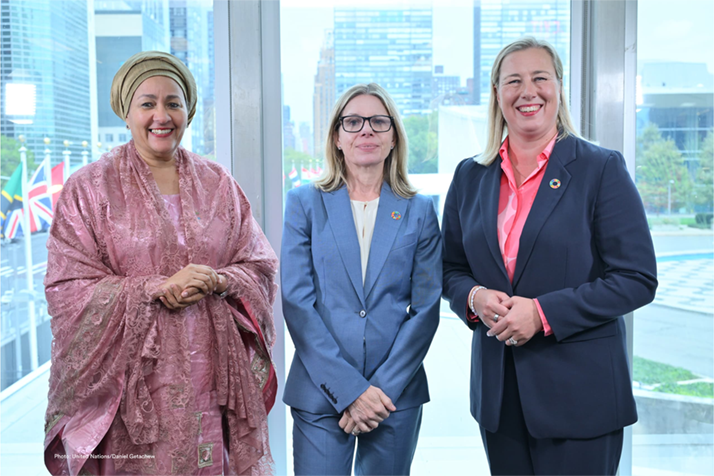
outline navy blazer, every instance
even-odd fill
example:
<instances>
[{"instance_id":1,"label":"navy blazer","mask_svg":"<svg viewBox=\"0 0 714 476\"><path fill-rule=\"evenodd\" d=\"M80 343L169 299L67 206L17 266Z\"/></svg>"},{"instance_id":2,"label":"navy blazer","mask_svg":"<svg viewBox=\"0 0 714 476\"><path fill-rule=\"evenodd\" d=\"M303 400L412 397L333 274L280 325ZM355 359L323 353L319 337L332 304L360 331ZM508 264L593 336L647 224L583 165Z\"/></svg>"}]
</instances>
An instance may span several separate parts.
<instances>
[{"instance_id":1,"label":"navy blazer","mask_svg":"<svg viewBox=\"0 0 714 476\"><path fill-rule=\"evenodd\" d=\"M497 432L503 391L504 343L486 335L488 328L482 323L471 323L466 320L467 296L474 285L481 285L513 295L537 299L553 331L547 338L541 331L523 346L512 349L525 422L531 435L537 438L592 438L635 423L637 416L627 361L624 315L652 301L657 284L655 254L641 199L629 175L622 155L577 138L566 137L555 144L535 199L522 231L513 282L508 277L497 240L497 221L501 175L500 156L486 167L469 158L459 164L446 199L443 220L444 254L444 294L454 312L472 328L471 412L476 420L489 431Z\"/></svg>"},{"instance_id":2,"label":"navy blazer","mask_svg":"<svg viewBox=\"0 0 714 476\"><path fill-rule=\"evenodd\" d=\"M289 406L312 413L323 414L340 413L372 385L382 389L399 410L417 406L429 400L426 376L422 363L438 326L442 276L441 237L433 204L428 197L417 195L409 199L398 197L385 182L382 187L365 279L363 285L360 250L347 187L326 194L312 185L291 189L287 195L281 254L281 285L284 317L296 349L282 399Z\"/></svg>"}]
</instances>

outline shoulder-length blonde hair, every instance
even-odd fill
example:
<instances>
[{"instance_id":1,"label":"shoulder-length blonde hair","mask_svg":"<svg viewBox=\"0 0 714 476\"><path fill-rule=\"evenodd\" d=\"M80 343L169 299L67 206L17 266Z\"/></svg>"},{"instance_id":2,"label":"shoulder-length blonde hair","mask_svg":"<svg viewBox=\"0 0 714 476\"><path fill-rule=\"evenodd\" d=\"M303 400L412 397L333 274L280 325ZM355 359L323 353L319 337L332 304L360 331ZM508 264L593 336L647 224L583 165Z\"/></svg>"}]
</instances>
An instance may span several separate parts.
<instances>
[{"instance_id":1,"label":"shoulder-length blonde hair","mask_svg":"<svg viewBox=\"0 0 714 476\"><path fill-rule=\"evenodd\" d=\"M509 54L526 49L537 48L544 50L551 56L555 72L560 85L559 109L557 115L557 127L559 131L558 141L570 135L580 137L573 125L567 106L567 100L563 87L563 75L564 71L562 62L555 48L545 40L539 40L531 36L526 36L507 45L498 54L493 65L491 75L491 87L488 111L488 122L487 143L483 152L474 159L482 165L490 165L498 155L507 128L507 124L498 103L496 94L500 79L500 73L502 62Z\"/></svg>"},{"instance_id":2,"label":"shoulder-length blonde hair","mask_svg":"<svg viewBox=\"0 0 714 476\"><path fill-rule=\"evenodd\" d=\"M408 180L407 169L408 146L406 132L396 105L388 92L376 83L356 85L344 92L337 102L331 114L325 152L325 171L322 177L315 182L316 187L326 192L332 192L346 184L347 172L343 151L337 148L335 139L340 127L340 118L347 104L355 97L366 94L378 97L387 111L387 114L393 118L394 142L394 147L385 160L383 174L384 179L390 186L395 194L405 198L409 198L415 195L416 191Z\"/></svg>"}]
</instances>

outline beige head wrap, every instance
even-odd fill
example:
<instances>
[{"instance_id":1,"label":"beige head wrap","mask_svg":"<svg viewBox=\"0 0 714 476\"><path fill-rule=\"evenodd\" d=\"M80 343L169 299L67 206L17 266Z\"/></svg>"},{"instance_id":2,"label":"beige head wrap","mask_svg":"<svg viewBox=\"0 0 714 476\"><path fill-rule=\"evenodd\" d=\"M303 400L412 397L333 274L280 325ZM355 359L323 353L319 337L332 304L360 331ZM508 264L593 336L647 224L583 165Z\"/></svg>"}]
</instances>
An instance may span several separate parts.
<instances>
[{"instance_id":1,"label":"beige head wrap","mask_svg":"<svg viewBox=\"0 0 714 476\"><path fill-rule=\"evenodd\" d=\"M114 77L111 88L110 100L112 109L122 120L126 119L131 101L136 90L143 81L153 76L165 76L171 78L179 85L183 92L187 103L188 119L187 126L195 115L197 98L197 89L194 77L185 65L175 56L159 51L147 51L138 53L129 58L120 68Z\"/></svg>"}]
</instances>

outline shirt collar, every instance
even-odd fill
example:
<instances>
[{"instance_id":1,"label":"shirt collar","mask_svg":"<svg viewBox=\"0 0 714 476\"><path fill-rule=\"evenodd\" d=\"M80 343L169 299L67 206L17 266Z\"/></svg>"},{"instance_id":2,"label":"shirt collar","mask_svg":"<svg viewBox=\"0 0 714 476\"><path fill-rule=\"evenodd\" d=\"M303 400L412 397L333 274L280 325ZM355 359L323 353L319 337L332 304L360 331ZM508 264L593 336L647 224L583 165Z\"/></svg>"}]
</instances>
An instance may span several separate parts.
<instances>
[{"instance_id":1,"label":"shirt collar","mask_svg":"<svg viewBox=\"0 0 714 476\"><path fill-rule=\"evenodd\" d=\"M501 167L508 180L515 188L515 179L513 173L513 169L508 154L509 137L506 137L499 150L499 154L502 158ZM549 143L546 146L542 152L538 155L537 160L538 164L536 168L523 182L524 183L529 180L539 172L547 163L551 154L557 139L559 133L556 133Z\"/></svg>"}]
</instances>

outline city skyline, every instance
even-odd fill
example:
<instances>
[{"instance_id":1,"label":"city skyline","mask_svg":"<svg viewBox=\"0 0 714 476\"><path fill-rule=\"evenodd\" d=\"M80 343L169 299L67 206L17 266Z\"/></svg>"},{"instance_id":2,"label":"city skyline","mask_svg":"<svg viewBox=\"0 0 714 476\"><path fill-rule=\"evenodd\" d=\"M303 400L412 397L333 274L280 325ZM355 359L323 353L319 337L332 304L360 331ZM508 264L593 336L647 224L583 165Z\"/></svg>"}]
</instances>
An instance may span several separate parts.
<instances>
[{"instance_id":1,"label":"city skyline","mask_svg":"<svg viewBox=\"0 0 714 476\"><path fill-rule=\"evenodd\" d=\"M2 4L3 25L6 17L9 27L2 28L2 68L0 75L2 82L2 109L0 116L2 134L16 138L22 135L26 138L25 147L33 152L36 158L44 157L44 150L50 147L59 149L65 141L69 141L69 150L81 161L82 141L91 139L94 126L88 106L92 101L91 72L89 56L91 50L86 3L71 3L66 5L50 0L27 0ZM53 165L59 163L62 159L60 154L55 154ZM50 146L44 142L45 136L52 139Z\"/></svg>"},{"instance_id":2,"label":"city skyline","mask_svg":"<svg viewBox=\"0 0 714 476\"><path fill-rule=\"evenodd\" d=\"M319 0L281 0L281 59L283 71L289 71L291 80L285 85L283 103L291 106L293 121L314 123L312 114L314 79L325 29L333 28L333 1ZM709 24L714 8L710 0L684 0L673 12L665 0L639 0L638 21L642 23L663 25L655 30L645 29L639 32L638 53L638 73L644 63L667 61L702 62L701 52L688 46L691 42L711 47L714 42L714 31ZM460 77L462 87L466 87L466 81L473 76L473 20L474 0L445 0L433 3L433 65L444 65L444 75L455 75ZM431 1L407 2L365 0L364 2L340 2L339 5L382 5L386 8L393 8L405 5L432 5ZM714 72L714 55L706 55L706 62L709 73ZM661 37L666 37L666 47L662 47ZM534 5L541 6L549 2L537 1Z\"/></svg>"}]
</instances>

